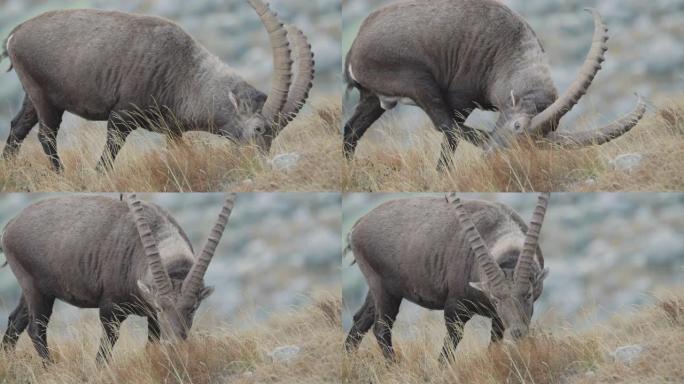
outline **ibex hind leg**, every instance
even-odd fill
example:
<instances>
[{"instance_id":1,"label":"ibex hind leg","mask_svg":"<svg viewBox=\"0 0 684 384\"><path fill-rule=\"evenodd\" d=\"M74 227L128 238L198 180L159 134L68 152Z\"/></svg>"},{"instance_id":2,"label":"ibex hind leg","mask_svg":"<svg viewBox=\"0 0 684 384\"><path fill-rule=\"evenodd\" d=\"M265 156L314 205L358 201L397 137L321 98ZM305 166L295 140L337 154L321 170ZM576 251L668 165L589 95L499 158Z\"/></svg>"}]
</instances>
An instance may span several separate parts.
<instances>
[{"instance_id":1,"label":"ibex hind leg","mask_svg":"<svg viewBox=\"0 0 684 384\"><path fill-rule=\"evenodd\" d=\"M53 362L48 349L47 336L47 327L53 308L55 298L43 295L37 292L30 293L25 292L27 302L29 310L29 316L28 333L39 356L46 362Z\"/></svg>"},{"instance_id":2,"label":"ibex hind leg","mask_svg":"<svg viewBox=\"0 0 684 384\"><path fill-rule=\"evenodd\" d=\"M36 104L40 125L38 137L45 153L48 156L52 169L57 172L61 172L63 168L63 165L57 151L57 134L61 124L64 111L47 104L43 103L43 105Z\"/></svg>"},{"instance_id":3,"label":"ibex hind leg","mask_svg":"<svg viewBox=\"0 0 684 384\"><path fill-rule=\"evenodd\" d=\"M373 325L375 318L375 313L374 300L370 292L369 292L366 297L365 301L361 308L357 311L353 318L354 322L349 332L345 342L345 349L349 352L355 351L362 340L363 337Z\"/></svg>"},{"instance_id":4,"label":"ibex hind leg","mask_svg":"<svg viewBox=\"0 0 684 384\"><path fill-rule=\"evenodd\" d=\"M29 321L28 307L22 294L18 305L9 315L7 328L2 341L2 348L7 351L13 351L21 333L25 330L28 325Z\"/></svg>"},{"instance_id":5,"label":"ibex hind leg","mask_svg":"<svg viewBox=\"0 0 684 384\"><path fill-rule=\"evenodd\" d=\"M391 332L398 313L402 299L393 296L383 289L375 289L373 293L375 305L375 320L373 330L376 338L382 350L384 357L391 362L396 362L396 357L392 342L392 337Z\"/></svg>"},{"instance_id":6,"label":"ibex hind leg","mask_svg":"<svg viewBox=\"0 0 684 384\"><path fill-rule=\"evenodd\" d=\"M385 112L381 105L378 97L370 91L361 89L361 98L352 117L347 122L344 127L344 152L347 159L351 159L354 153L360 139L372 124L380 118Z\"/></svg>"},{"instance_id":7,"label":"ibex hind leg","mask_svg":"<svg viewBox=\"0 0 684 384\"><path fill-rule=\"evenodd\" d=\"M2 155L4 159L9 159L14 158L19 150L21 145L34 126L38 124L39 119L35 108L28 95L25 95L22 106L20 110L11 122L10 133Z\"/></svg>"}]
</instances>

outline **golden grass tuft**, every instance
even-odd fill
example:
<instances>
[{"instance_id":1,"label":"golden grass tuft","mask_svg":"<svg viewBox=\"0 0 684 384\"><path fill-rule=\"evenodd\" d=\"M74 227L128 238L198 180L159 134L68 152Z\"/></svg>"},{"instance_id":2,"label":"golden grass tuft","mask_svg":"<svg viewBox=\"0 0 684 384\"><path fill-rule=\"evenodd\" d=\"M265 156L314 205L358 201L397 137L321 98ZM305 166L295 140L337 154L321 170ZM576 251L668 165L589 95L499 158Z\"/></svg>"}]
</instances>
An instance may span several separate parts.
<instances>
[{"instance_id":1,"label":"golden grass tuft","mask_svg":"<svg viewBox=\"0 0 684 384\"><path fill-rule=\"evenodd\" d=\"M315 297L312 304L307 308L273 315L273 319L246 330L235 329L230 324L206 325L201 321L194 328L188 341L175 346L145 346L144 333L131 331L131 325L124 322L121 338L114 349L113 360L110 365L100 368L96 367L94 360L100 335L99 325L95 317L83 319L74 326L76 335L69 338L56 336L52 326L49 332L49 343L57 362L44 368L26 335L22 335L16 353L0 352L0 383L22 382L66 384L80 383L127 383L131 384L184 383L339 383L342 334L339 319L340 299L330 294L322 294ZM301 349L297 357L289 362L274 361L268 354L274 347L297 344ZM334 307L335 318L331 321L329 309Z\"/></svg>"},{"instance_id":2,"label":"golden grass tuft","mask_svg":"<svg viewBox=\"0 0 684 384\"><path fill-rule=\"evenodd\" d=\"M296 166L288 171L274 169L268 162L269 158L263 155L253 147L236 145L209 134L188 133L178 145L158 139L163 136L136 132L130 136L116 160L113 172L97 174L95 167L104 147L106 132L102 124L84 123L78 127L63 127L59 136L58 149L65 166L63 175L52 172L36 136L37 129L26 139L17 158L12 161L0 161L0 190L24 192L75 191L113 192L177 192L236 191L240 192L281 190L313 192L324 191L338 191L340 187L340 170L343 158L339 122L341 115L341 101L331 97L314 100L311 108L302 112L276 139L271 150L270 158L284 153L298 153L301 157Z\"/></svg>"},{"instance_id":3,"label":"golden grass tuft","mask_svg":"<svg viewBox=\"0 0 684 384\"><path fill-rule=\"evenodd\" d=\"M673 318L673 313L682 316L684 296L681 292L659 299L654 306L639 309L627 314L617 315L607 323L585 331L576 331L541 325L549 331L535 330L530 337L515 345L484 346L483 342L473 343L467 329L465 337L455 354L457 360L444 366L438 360L444 328L439 319L415 325L408 339L398 335L394 337L399 359L396 364L387 364L371 333L365 337L358 353L346 355L343 362L343 383L381 383L385 384L442 383L496 384L501 383L567 383L659 383L684 381L684 328L680 317ZM643 351L637 360L629 365L616 360L609 354L617 348L635 344L642 346Z\"/></svg>"},{"instance_id":4,"label":"golden grass tuft","mask_svg":"<svg viewBox=\"0 0 684 384\"><path fill-rule=\"evenodd\" d=\"M461 143L454 159L455 167L453 171L441 172L436 171L442 137L430 127L422 127L411 139L413 145L409 148L393 139L392 130L393 122L386 123L381 129L384 134L381 140L361 140L355 159L344 163L342 174L342 187L348 191L385 192L417 192L440 191L484 192L571 191L583 192L602 191L678 191L684 189L684 96L659 105L655 114L651 113L630 132L623 137L605 145L577 150L558 149L544 150L525 145L521 145L501 153L485 156L482 151L466 143ZM609 162L620 154L638 153L644 155L640 168L630 171L615 170Z\"/></svg>"}]
</instances>

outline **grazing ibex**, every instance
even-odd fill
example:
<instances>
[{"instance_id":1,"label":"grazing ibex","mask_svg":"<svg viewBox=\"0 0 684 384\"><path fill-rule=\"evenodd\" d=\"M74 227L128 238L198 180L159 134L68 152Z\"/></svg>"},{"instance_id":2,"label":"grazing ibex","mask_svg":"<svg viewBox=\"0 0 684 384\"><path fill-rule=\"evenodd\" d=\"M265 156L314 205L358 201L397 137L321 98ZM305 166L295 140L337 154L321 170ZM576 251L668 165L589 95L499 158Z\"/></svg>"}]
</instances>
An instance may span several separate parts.
<instances>
[{"instance_id":1,"label":"grazing ibex","mask_svg":"<svg viewBox=\"0 0 684 384\"><path fill-rule=\"evenodd\" d=\"M28 333L39 355L46 361L50 361L46 331L55 298L81 308L98 308L104 332L97 357L99 363L107 361L118 336L120 325L129 315L147 316L149 341L164 340L170 341L186 339L192 326L194 315L201 302L213 292L213 287L206 287L202 281L227 224L236 198L233 193L226 197L225 203L202 252L194 256L192 246L183 230L169 213L157 205L142 202L133 195L127 197L125 201L99 196L72 196L45 200L29 206L7 224L1 239L2 250L22 289L21 301L10 316L2 345L7 350L13 350L19 336L28 325Z\"/></svg>"},{"instance_id":2,"label":"grazing ibex","mask_svg":"<svg viewBox=\"0 0 684 384\"><path fill-rule=\"evenodd\" d=\"M495 342L504 338L514 340L527 336L535 302L542 292L544 279L548 274L541 251L538 247L538 239L550 195L541 193L528 230L522 218L507 205L482 201L468 201L463 203L453 195L446 198L419 198L391 201L380 206L361 218L355 225L349 235L349 246L369 286L369 291L362 307L354 316L354 322L345 343L346 349L351 352L357 348L364 334L373 326L375 335L387 359L395 359L391 338L391 329L398 313L401 301L405 299L431 310L443 310L448 334L442 353L442 358L450 358L461 338L464 324L476 314L492 318L491 340Z\"/></svg>"},{"instance_id":3,"label":"grazing ibex","mask_svg":"<svg viewBox=\"0 0 684 384\"><path fill-rule=\"evenodd\" d=\"M599 14L592 10L595 26L592 46L578 76L566 92L560 97L552 81L545 51L539 39L526 21L502 3L495 0L402 0L383 7L372 13L364 22L346 58L345 78L350 88L357 88L360 93L360 102L344 129L345 152L348 158L352 157L359 140L370 126L386 111L401 103L419 106L429 117L434 126L446 136L442 149L440 167L451 166L452 156L461 138L487 150L510 146L513 140L528 135L537 144L547 146L577 147L603 144L629 131L644 115L646 107L640 98L634 112L606 126L586 132L562 132L557 130L561 119L584 95L601 66L607 46L607 30ZM499 117L492 132L476 129L463 124L475 108L499 112Z\"/></svg>"},{"instance_id":4,"label":"grazing ibex","mask_svg":"<svg viewBox=\"0 0 684 384\"><path fill-rule=\"evenodd\" d=\"M40 122L39 139L55 170L63 169L56 147L56 138L65 110L88 120L108 120L107 144L97 169L110 168L126 138L134 128L142 128L167 134L174 139L181 137L184 131L195 130L208 131L240 143L255 142L263 151L268 151L274 138L297 114L306 100L314 78L314 63L310 45L301 31L292 25L284 26L262 0L248 0L259 16L269 34L273 52L274 77L270 94L266 95L252 86L173 22L162 18L95 10L65 10L45 13L16 27L6 40L0 58L9 57L26 93L22 108L12 122L9 138L3 153L5 159L13 157L34 125Z\"/></svg>"}]
</instances>

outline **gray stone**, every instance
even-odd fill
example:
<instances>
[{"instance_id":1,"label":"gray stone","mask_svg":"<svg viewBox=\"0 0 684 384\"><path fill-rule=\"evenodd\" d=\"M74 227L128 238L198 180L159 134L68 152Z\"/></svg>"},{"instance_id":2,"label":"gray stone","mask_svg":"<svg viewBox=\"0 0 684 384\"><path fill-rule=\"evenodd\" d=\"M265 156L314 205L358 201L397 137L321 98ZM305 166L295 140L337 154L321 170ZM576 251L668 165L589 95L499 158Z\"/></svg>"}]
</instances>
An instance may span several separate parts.
<instances>
[{"instance_id":1,"label":"gray stone","mask_svg":"<svg viewBox=\"0 0 684 384\"><path fill-rule=\"evenodd\" d=\"M643 155L638 153L634 153L630 154L626 154L620 155L613 159L608 162L615 170L626 172L631 172L639 168L641 164L643 159Z\"/></svg>"},{"instance_id":2,"label":"gray stone","mask_svg":"<svg viewBox=\"0 0 684 384\"><path fill-rule=\"evenodd\" d=\"M289 172L293 170L299 162L301 155L297 153L287 153L278 155L268 161L269 165L274 169L280 171Z\"/></svg>"},{"instance_id":3,"label":"gray stone","mask_svg":"<svg viewBox=\"0 0 684 384\"><path fill-rule=\"evenodd\" d=\"M299 346L293 345L289 345L287 346L283 346L275 348L274 350L268 353L268 356L275 362L289 363L296 359L301 349Z\"/></svg>"},{"instance_id":4,"label":"gray stone","mask_svg":"<svg viewBox=\"0 0 684 384\"><path fill-rule=\"evenodd\" d=\"M622 363L626 365L630 365L637 361L642 353L644 348L639 345L630 345L617 348L617 349L609 354L616 362Z\"/></svg>"}]
</instances>

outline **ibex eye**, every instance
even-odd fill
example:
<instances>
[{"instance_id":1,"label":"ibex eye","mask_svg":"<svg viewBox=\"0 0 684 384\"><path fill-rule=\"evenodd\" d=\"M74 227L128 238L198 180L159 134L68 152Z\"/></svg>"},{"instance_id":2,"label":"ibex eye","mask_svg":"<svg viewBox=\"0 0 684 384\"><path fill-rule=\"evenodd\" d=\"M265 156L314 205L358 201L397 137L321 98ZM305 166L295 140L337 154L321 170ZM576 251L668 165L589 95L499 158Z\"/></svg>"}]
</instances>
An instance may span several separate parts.
<instances>
[{"instance_id":1,"label":"ibex eye","mask_svg":"<svg viewBox=\"0 0 684 384\"><path fill-rule=\"evenodd\" d=\"M516 130L520 130L522 128L522 124L520 122L516 122L514 125L514 129Z\"/></svg>"}]
</instances>

